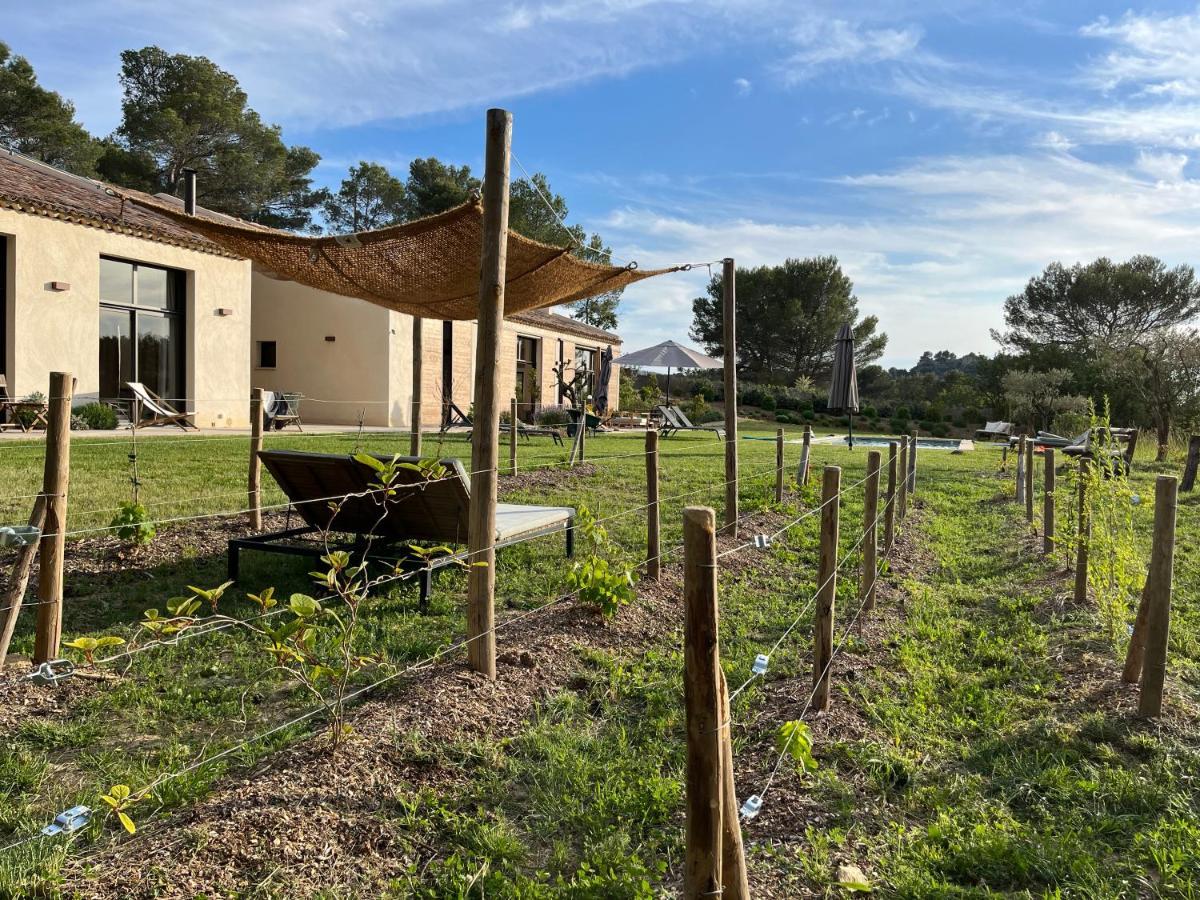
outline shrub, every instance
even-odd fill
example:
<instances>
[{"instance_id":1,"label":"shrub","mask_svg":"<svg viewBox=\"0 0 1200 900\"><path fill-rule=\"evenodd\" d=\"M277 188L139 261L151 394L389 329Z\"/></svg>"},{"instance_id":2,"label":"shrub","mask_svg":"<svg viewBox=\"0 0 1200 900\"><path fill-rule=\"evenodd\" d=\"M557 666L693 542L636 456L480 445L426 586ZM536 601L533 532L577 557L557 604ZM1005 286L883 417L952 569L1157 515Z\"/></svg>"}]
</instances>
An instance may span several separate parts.
<instances>
[{"instance_id":1,"label":"shrub","mask_svg":"<svg viewBox=\"0 0 1200 900\"><path fill-rule=\"evenodd\" d=\"M897 408L893 417L894 420L901 420L908 421L911 417L911 413L908 407L902 406Z\"/></svg>"},{"instance_id":2,"label":"shrub","mask_svg":"<svg viewBox=\"0 0 1200 900\"><path fill-rule=\"evenodd\" d=\"M93 402L73 410L73 418L76 417L82 421L86 428L93 430L112 430L117 427L118 421L116 412L106 404Z\"/></svg>"},{"instance_id":3,"label":"shrub","mask_svg":"<svg viewBox=\"0 0 1200 900\"><path fill-rule=\"evenodd\" d=\"M801 411L801 417L804 422L811 422L815 420L816 416L812 408Z\"/></svg>"},{"instance_id":4,"label":"shrub","mask_svg":"<svg viewBox=\"0 0 1200 900\"><path fill-rule=\"evenodd\" d=\"M930 430L935 437L946 438L949 434L949 428L945 422L938 422L933 424L933 426Z\"/></svg>"},{"instance_id":5,"label":"shrub","mask_svg":"<svg viewBox=\"0 0 1200 900\"><path fill-rule=\"evenodd\" d=\"M861 411L863 416L869 419L876 419L878 414L875 406L866 406Z\"/></svg>"},{"instance_id":6,"label":"shrub","mask_svg":"<svg viewBox=\"0 0 1200 900\"><path fill-rule=\"evenodd\" d=\"M774 411L777 407L777 402L775 397L769 393L763 393L761 397L760 401L757 405L761 408L768 411Z\"/></svg>"},{"instance_id":7,"label":"shrub","mask_svg":"<svg viewBox=\"0 0 1200 900\"><path fill-rule=\"evenodd\" d=\"M784 424L790 424L792 420L791 414L780 412L775 415L775 421Z\"/></svg>"},{"instance_id":8,"label":"shrub","mask_svg":"<svg viewBox=\"0 0 1200 900\"><path fill-rule=\"evenodd\" d=\"M693 424L703 424L712 422L723 421L724 417L721 412L710 407L705 410L698 418L692 418Z\"/></svg>"},{"instance_id":9,"label":"shrub","mask_svg":"<svg viewBox=\"0 0 1200 900\"><path fill-rule=\"evenodd\" d=\"M893 434L906 434L909 430L909 419L906 417L895 416L889 420L890 429Z\"/></svg>"},{"instance_id":10,"label":"shrub","mask_svg":"<svg viewBox=\"0 0 1200 900\"><path fill-rule=\"evenodd\" d=\"M142 504L130 501L120 503L119 510L110 523L119 538L130 543L141 545L147 545L152 542L156 534L156 528L150 521L148 510Z\"/></svg>"},{"instance_id":11,"label":"shrub","mask_svg":"<svg viewBox=\"0 0 1200 900\"><path fill-rule=\"evenodd\" d=\"M703 416L708 409L708 405L703 395L695 394L684 405L684 410L690 420L694 423Z\"/></svg>"},{"instance_id":12,"label":"shrub","mask_svg":"<svg viewBox=\"0 0 1200 900\"><path fill-rule=\"evenodd\" d=\"M551 406L542 408L537 414L536 419L537 424L547 426L564 425L573 421L565 408L561 406Z\"/></svg>"},{"instance_id":13,"label":"shrub","mask_svg":"<svg viewBox=\"0 0 1200 900\"><path fill-rule=\"evenodd\" d=\"M924 420L919 423L919 427L921 431L931 432L933 428L935 423L928 420Z\"/></svg>"}]
</instances>

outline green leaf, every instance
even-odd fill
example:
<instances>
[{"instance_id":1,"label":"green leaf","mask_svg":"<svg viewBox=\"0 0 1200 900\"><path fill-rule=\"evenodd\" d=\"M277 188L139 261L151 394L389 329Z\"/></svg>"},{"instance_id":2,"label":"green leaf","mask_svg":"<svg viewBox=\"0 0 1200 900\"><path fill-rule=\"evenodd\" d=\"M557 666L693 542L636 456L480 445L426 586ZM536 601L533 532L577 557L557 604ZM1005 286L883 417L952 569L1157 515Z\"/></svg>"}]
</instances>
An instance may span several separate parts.
<instances>
[{"instance_id":1,"label":"green leaf","mask_svg":"<svg viewBox=\"0 0 1200 900\"><path fill-rule=\"evenodd\" d=\"M63 642L65 646L87 653L95 650L100 646L99 641L95 638L85 636L69 641Z\"/></svg>"},{"instance_id":2,"label":"green leaf","mask_svg":"<svg viewBox=\"0 0 1200 900\"><path fill-rule=\"evenodd\" d=\"M384 472L387 468L386 464L372 455L364 453L356 453L353 458L356 461L378 472Z\"/></svg>"},{"instance_id":3,"label":"green leaf","mask_svg":"<svg viewBox=\"0 0 1200 900\"><path fill-rule=\"evenodd\" d=\"M310 618L317 615L321 612L321 606L319 602L311 596L300 593L293 593L290 598L289 603L289 607L294 614L302 618Z\"/></svg>"},{"instance_id":4,"label":"green leaf","mask_svg":"<svg viewBox=\"0 0 1200 900\"><path fill-rule=\"evenodd\" d=\"M122 825L129 834L133 834L136 833L136 825L129 815L122 811L118 810L117 815Z\"/></svg>"}]
</instances>

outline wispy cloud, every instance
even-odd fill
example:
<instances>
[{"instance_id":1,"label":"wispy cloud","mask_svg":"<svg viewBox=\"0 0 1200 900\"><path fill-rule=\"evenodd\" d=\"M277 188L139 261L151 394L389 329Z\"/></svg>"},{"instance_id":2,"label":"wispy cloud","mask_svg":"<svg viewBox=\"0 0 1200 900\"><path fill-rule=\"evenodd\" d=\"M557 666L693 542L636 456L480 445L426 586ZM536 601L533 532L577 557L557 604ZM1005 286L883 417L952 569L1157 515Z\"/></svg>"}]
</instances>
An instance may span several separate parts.
<instances>
[{"instance_id":1,"label":"wispy cloud","mask_svg":"<svg viewBox=\"0 0 1200 900\"><path fill-rule=\"evenodd\" d=\"M813 77L827 68L862 65L911 59L921 40L921 30L914 26L898 28L868 27L852 23L843 19L825 20L814 18L797 27L790 36L797 49L777 65L786 83L794 85Z\"/></svg>"},{"instance_id":2,"label":"wispy cloud","mask_svg":"<svg viewBox=\"0 0 1200 900\"><path fill-rule=\"evenodd\" d=\"M753 86L751 81L744 77L739 77L734 79L733 84L738 95L743 96L749 95L752 91Z\"/></svg>"}]
</instances>

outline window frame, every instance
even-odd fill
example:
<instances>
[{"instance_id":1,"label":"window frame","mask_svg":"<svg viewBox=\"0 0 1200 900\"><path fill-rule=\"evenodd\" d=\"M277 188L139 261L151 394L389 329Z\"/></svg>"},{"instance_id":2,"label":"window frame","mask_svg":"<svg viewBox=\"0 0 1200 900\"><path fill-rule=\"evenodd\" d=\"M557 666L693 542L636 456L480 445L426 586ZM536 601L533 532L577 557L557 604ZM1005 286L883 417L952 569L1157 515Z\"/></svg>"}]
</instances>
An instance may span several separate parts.
<instances>
[{"instance_id":1,"label":"window frame","mask_svg":"<svg viewBox=\"0 0 1200 900\"><path fill-rule=\"evenodd\" d=\"M102 298L97 290L98 306L97 313L107 310L129 314L132 349L132 381L143 381L138 350L138 316L143 315L173 320L178 332L174 378L178 386L177 390L161 392L164 400L175 405L181 405L186 401L187 387L187 357L188 335L187 296L187 273L183 270L100 253L98 266L105 261L129 265L132 269L130 302L124 303ZM163 307L138 305L138 270L143 268L166 272L168 280L168 288L173 304ZM100 400L120 400L129 399L123 384L118 390L118 397L101 397ZM180 393L181 397L167 397L167 393Z\"/></svg>"},{"instance_id":2,"label":"window frame","mask_svg":"<svg viewBox=\"0 0 1200 900\"><path fill-rule=\"evenodd\" d=\"M278 367L278 340L256 340L256 363L255 368L258 370L276 370ZM263 350L267 345L271 345L271 354L273 361L271 365L266 365L263 360Z\"/></svg>"}]
</instances>

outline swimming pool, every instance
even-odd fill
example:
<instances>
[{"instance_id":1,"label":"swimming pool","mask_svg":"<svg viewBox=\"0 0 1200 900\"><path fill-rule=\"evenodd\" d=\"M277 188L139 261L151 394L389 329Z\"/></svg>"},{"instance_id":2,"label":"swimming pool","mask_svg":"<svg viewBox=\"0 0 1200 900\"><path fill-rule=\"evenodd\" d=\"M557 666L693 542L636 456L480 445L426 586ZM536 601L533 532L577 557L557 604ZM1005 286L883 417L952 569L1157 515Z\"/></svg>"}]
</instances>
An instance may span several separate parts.
<instances>
[{"instance_id":1,"label":"swimming pool","mask_svg":"<svg viewBox=\"0 0 1200 900\"><path fill-rule=\"evenodd\" d=\"M975 445L972 441L946 438L917 438L917 450L937 450L942 451L973 450ZM865 437L855 436L854 441L855 447L887 447L894 438L882 437ZM812 444L817 445L848 445L848 438L844 436L813 437ZM755 435L742 435L744 440L775 441L775 437ZM791 444L803 444L802 438L791 438L784 442Z\"/></svg>"}]
</instances>

